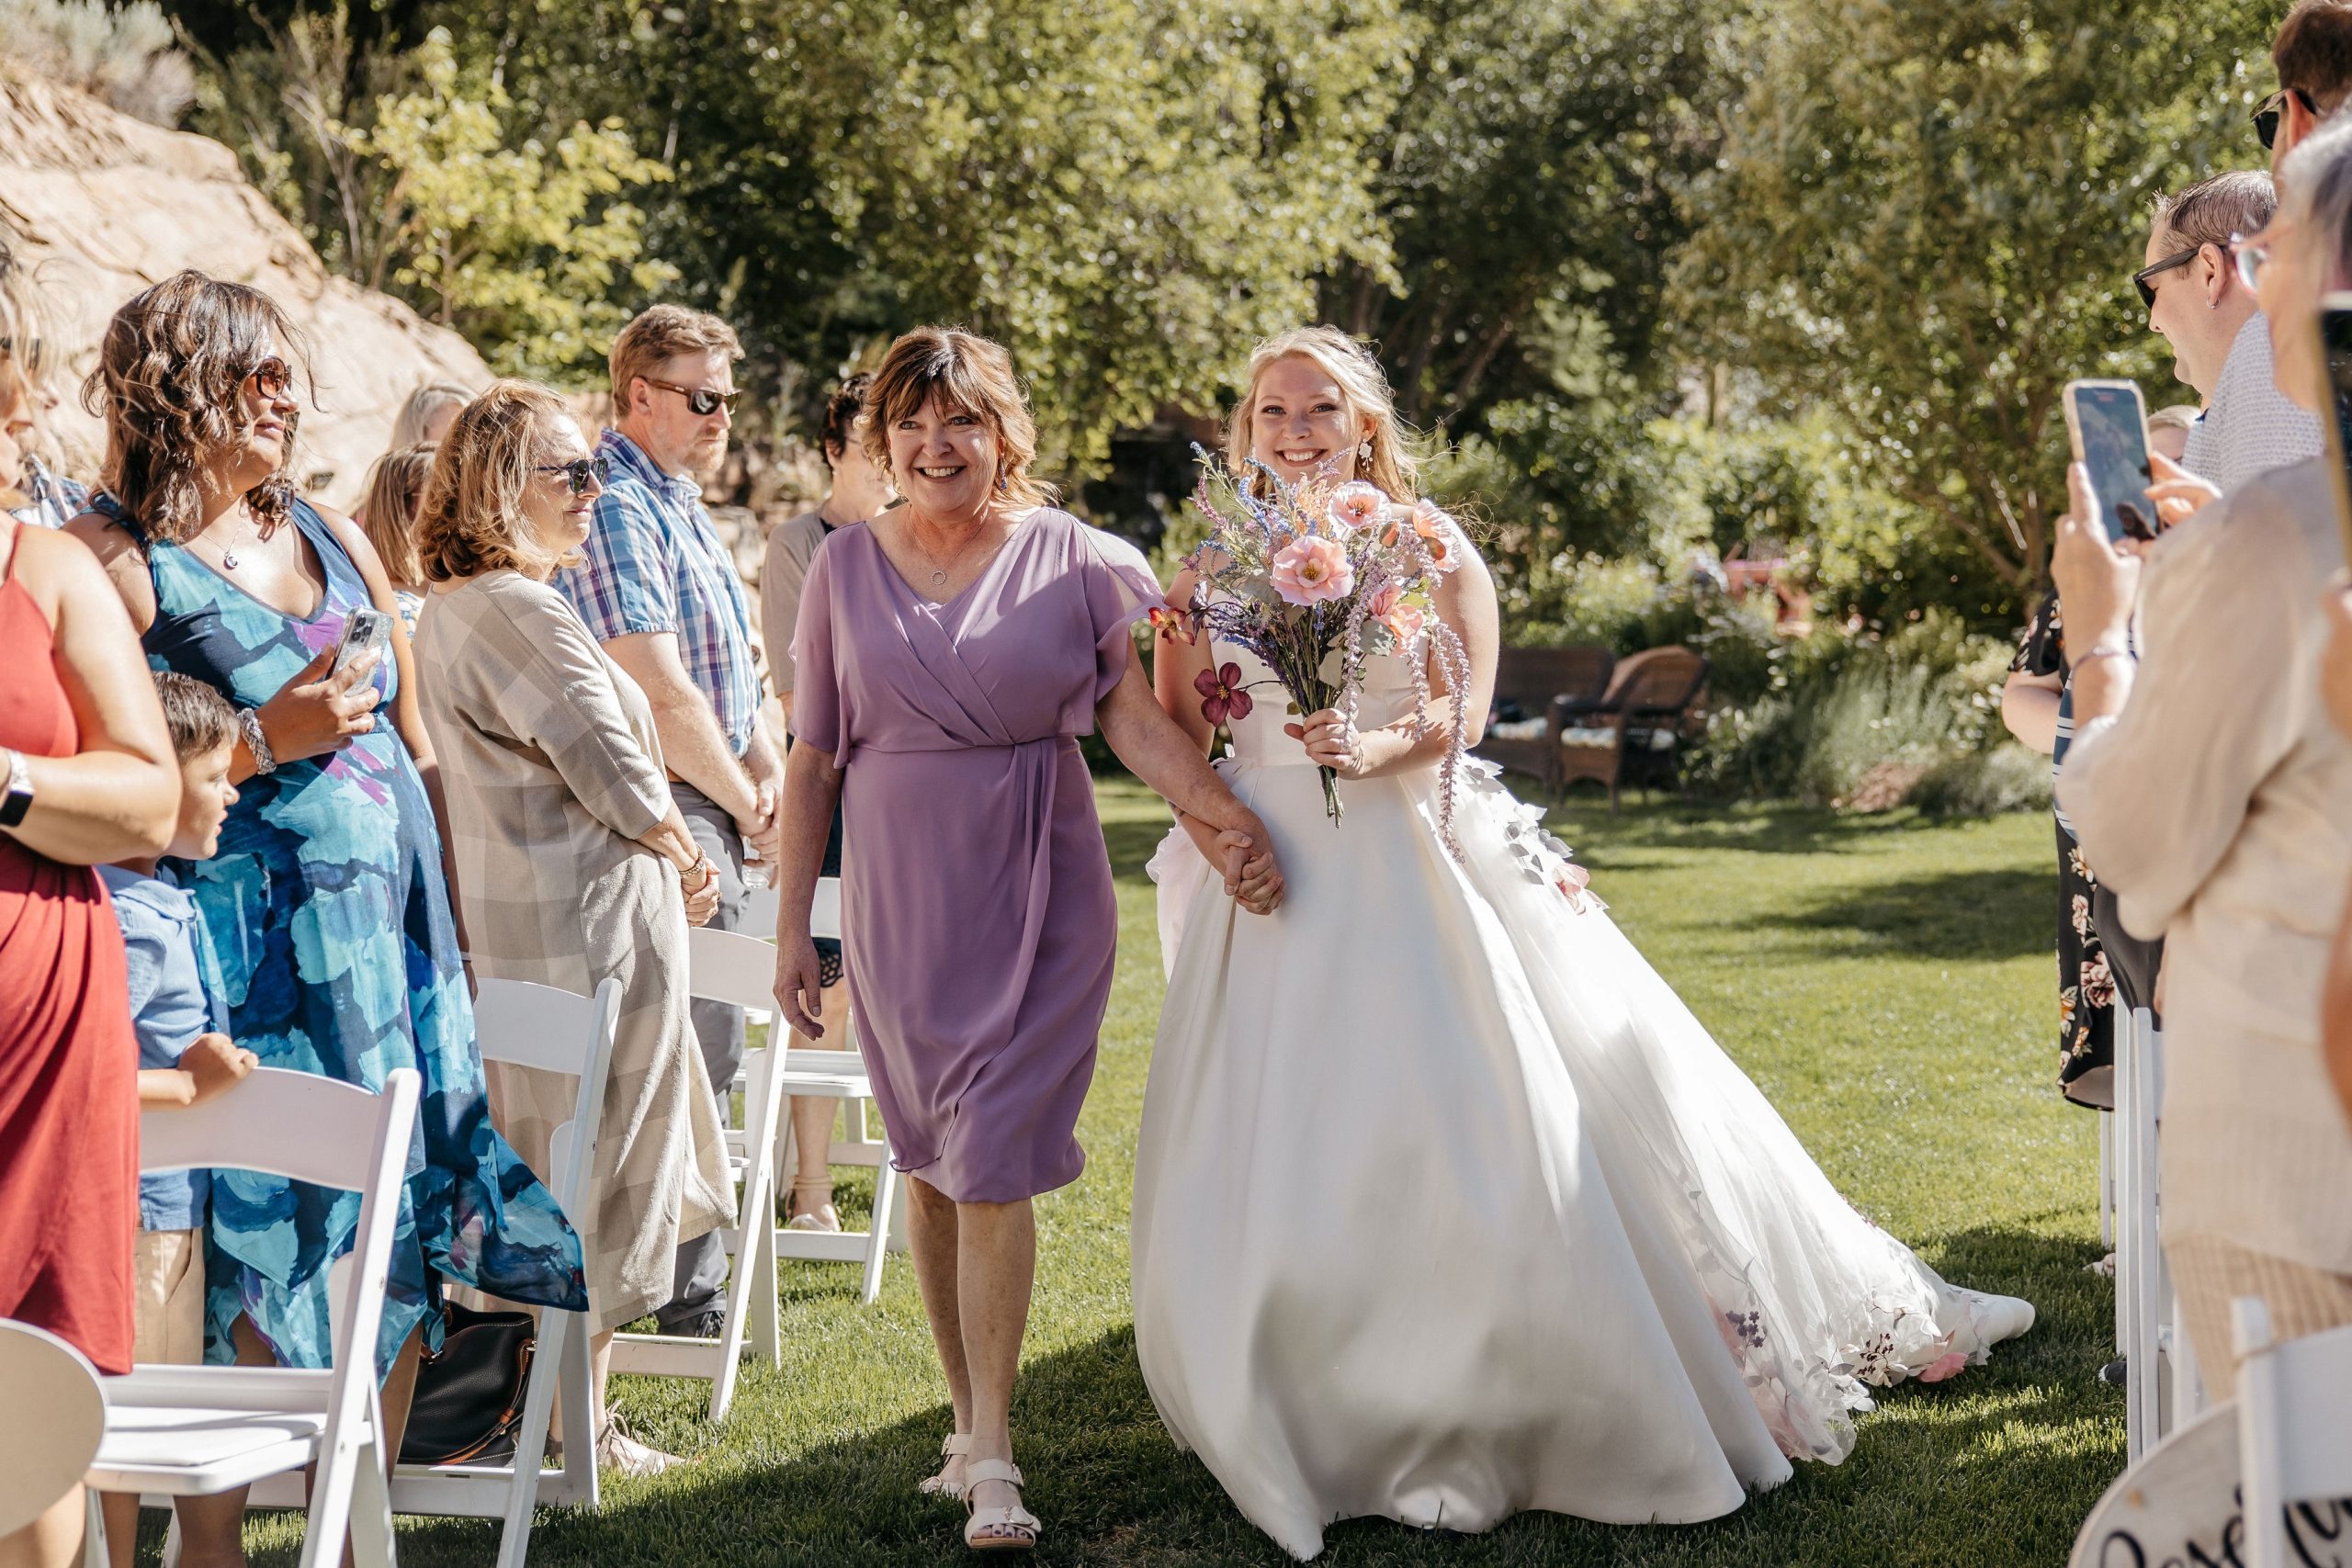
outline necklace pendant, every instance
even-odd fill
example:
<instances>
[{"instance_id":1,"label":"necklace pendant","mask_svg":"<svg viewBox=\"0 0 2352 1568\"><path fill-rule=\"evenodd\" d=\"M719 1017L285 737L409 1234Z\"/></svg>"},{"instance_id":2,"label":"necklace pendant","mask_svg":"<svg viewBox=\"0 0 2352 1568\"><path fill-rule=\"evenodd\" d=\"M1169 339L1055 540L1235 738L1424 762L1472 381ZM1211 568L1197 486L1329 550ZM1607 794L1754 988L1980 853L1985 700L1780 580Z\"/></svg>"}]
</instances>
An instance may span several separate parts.
<instances>
[{"instance_id":1,"label":"necklace pendant","mask_svg":"<svg viewBox=\"0 0 2352 1568\"><path fill-rule=\"evenodd\" d=\"M238 567L239 563L237 556L231 552L224 551L222 558L222 562L224 570L234 571Z\"/></svg>"},{"instance_id":2,"label":"necklace pendant","mask_svg":"<svg viewBox=\"0 0 2352 1568\"><path fill-rule=\"evenodd\" d=\"M931 574L933 584L937 585L944 584L948 575L944 570L935 570Z\"/></svg>"}]
</instances>

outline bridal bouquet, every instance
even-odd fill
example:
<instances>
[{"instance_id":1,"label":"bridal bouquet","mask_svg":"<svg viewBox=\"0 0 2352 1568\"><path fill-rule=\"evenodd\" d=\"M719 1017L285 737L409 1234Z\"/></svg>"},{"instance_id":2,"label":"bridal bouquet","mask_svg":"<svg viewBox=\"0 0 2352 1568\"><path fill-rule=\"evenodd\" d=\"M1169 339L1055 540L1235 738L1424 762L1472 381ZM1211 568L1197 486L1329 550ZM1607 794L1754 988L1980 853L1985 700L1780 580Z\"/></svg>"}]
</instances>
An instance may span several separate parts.
<instances>
[{"instance_id":1,"label":"bridal bouquet","mask_svg":"<svg viewBox=\"0 0 2352 1568\"><path fill-rule=\"evenodd\" d=\"M1253 460L1266 494L1196 449L1204 468L1191 502L1209 526L1209 537L1183 562L1197 575L1197 587L1182 614L1192 628L1245 647L1272 669L1294 712L1302 716L1332 707L1352 724L1367 658L1394 652L1404 656L1413 674L1417 733L1430 728L1428 653L1432 651L1453 691L1467 689L1470 666L1460 637L1431 610L1431 591L1439 578L1457 569L1464 545L1453 521L1428 501L1403 506L1371 483L1320 475L1293 486ZM1255 699L1238 665L1227 663L1198 677L1203 714L1213 726L1249 716ZM1453 789L1463 753L1465 716L1456 704L1442 774L1441 830L1451 849ZM1343 815L1333 769L1320 770L1329 815L1336 825Z\"/></svg>"}]
</instances>

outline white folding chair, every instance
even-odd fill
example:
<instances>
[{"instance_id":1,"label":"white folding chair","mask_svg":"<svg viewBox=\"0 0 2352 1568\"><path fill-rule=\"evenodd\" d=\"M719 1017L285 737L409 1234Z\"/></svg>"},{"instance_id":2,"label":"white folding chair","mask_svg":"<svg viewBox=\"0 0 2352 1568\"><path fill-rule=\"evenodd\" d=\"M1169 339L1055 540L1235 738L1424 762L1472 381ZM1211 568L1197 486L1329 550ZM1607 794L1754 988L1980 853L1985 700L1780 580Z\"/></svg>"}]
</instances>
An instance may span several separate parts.
<instances>
[{"instance_id":1,"label":"white folding chair","mask_svg":"<svg viewBox=\"0 0 2352 1568\"><path fill-rule=\"evenodd\" d=\"M771 885L760 884L747 886L744 916L741 930L746 933L772 942L777 927L779 906L778 891Z\"/></svg>"},{"instance_id":2,"label":"white folding chair","mask_svg":"<svg viewBox=\"0 0 2352 1568\"><path fill-rule=\"evenodd\" d=\"M355 1247L332 1268L333 1366L330 1370L174 1365L143 1366L103 1382L108 1404L106 1433L85 1481L97 1490L168 1496L210 1495L314 1465L301 1568L334 1568L348 1544L357 1568L390 1568L394 1556L375 1354L406 1159L417 1134L418 1074L409 1067L392 1071L379 1095L311 1073L256 1068L242 1082L203 1106L141 1113L141 1171L205 1168L245 1168L360 1194Z\"/></svg>"},{"instance_id":3,"label":"white folding chair","mask_svg":"<svg viewBox=\"0 0 2352 1568\"><path fill-rule=\"evenodd\" d=\"M2267 1304L2259 1298L2243 1297L2233 1303L2233 1329L2238 1358L2238 1427L2246 1568L2288 1568L2291 1561L2318 1561L2307 1552L2289 1553L2287 1511L2295 1505L2352 1497L2352 1325L2274 1344Z\"/></svg>"},{"instance_id":4,"label":"white folding chair","mask_svg":"<svg viewBox=\"0 0 2352 1568\"><path fill-rule=\"evenodd\" d=\"M2202 1393L2161 1242L2161 1200L2158 1155L2164 1078L2164 1037L2148 1009L2126 1010L2118 1005L2115 1024L2116 1108L2113 1127L2117 1192L2116 1285L2119 1348L2127 1359L2127 1461L2135 1461L2204 1408Z\"/></svg>"},{"instance_id":5,"label":"white folding chair","mask_svg":"<svg viewBox=\"0 0 2352 1568\"><path fill-rule=\"evenodd\" d=\"M599 1417L593 1396L588 1325L582 1314L541 1308L524 1411L511 1463L401 1464L390 1484L391 1509L398 1514L496 1518L504 1521L497 1568L523 1568L537 1505L600 1506L594 1449ZM585 1212L589 1175L596 1169L602 1112L622 999L619 982L607 977L592 998L555 987L515 981L482 980L473 1008L481 1057L577 1077L575 1111L553 1134L546 1183L586 1246L594 1246L595 1216ZM551 1404L560 1388L563 1435L562 1468L546 1472L540 1468L550 1427Z\"/></svg>"},{"instance_id":6,"label":"white folding chair","mask_svg":"<svg viewBox=\"0 0 2352 1568\"><path fill-rule=\"evenodd\" d=\"M775 1051L747 1052L744 1076L745 1111L741 1126L728 1132L728 1157L731 1174L740 1186L738 1226L720 1232L723 1245L734 1262L720 1336L715 1340L628 1333L616 1335L610 1365L614 1371L652 1376L702 1378L712 1382L708 1416L715 1424L728 1415L746 1344L773 1368L781 1366L774 1236L774 1163L766 1152L774 1145L783 1098ZM707 938L722 937L762 954L763 988L773 969L773 948L751 936L696 929L689 931L690 993L698 998L738 1003L737 987L717 991L705 979L711 962L704 956Z\"/></svg>"},{"instance_id":7,"label":"white folding chair","mask_svg":"<svg viewBox=\"0 0 2352 1568\"><path fill-rule=\"evenodd\" d=\"M98 1372L79 1349L52 1332L30 1324L0 1318L0 1390L6 1390L7 1420L0 1423L0 1539L37 1520L82 1480L98 1449L106 1424L106 1403ZM107 1561L96 1493L86 1493L85 1563L103 1568Z\"/></svg>"},{"instance_id":8,"label":"white folding chair","mask_svg":"<svg viewBox=\"0 0 2352 1568\"><path fill-rule=\"evenodd\" d=\"M775 948L742 934L705 930L690 932L695 995L729 1002L767 1021L771 1047L763 1053L779 1098L808 1095L861 1105L852 1121L859 1139L833 1141L828 1151L829 1164L866 1163L876 1167L875 1222L866 1232L823 1232L775 1228L770 1242L775 1258L861 1263L864 1269L860 1300L867 1305L877 1300L899 1184L885 1140L865 1137L862 1103L874 1094L862 1057L854 1048L854 1021L845 1014L828 1027L842 1043L843 1049L792 1049L784 1021L774 1015ZM813 934L837 934L840 929L838 882L824 878L812 920ZM774 1139L778 1169L790 1171L791 1142L787 1126Z\"/></svg>"},{"instance_id":9,"label":"white folding chair","mask_svg":"<svg viewBox=\"0 0 2352 1568\"><path fill-rule=\"evenodd\" d=\"M891 1165L888 1140L878 1134L878 1112L870 1095L870 1082L856 1046L856 1017L845 1008L840 1017L829 1021L829 1033L838 1043L838 1053L805 1049L792 1052L789 1064L793 1070L835 1076L845 1071L866 1079L867 1089L840 1095L843 1135L831 1141L828 1153L828 1165L863 1167L876 1170L875 1213L888 1228L887 1250L903 1252L907 1249L905 1190ZM840 940L843 934L842 888L839 878L824 877L815 886L810 921L812 937ZM781 1124L776 1154L778 1188L785 1190L797 1168L796 1133L787 1115ZM879 1292L881 1252L863 1255L871 1262L862 1298L870 1305ZM839 1254L793 1250L796 1243L786 1242L782 1257L835 1258ZM787 1233L804 1238L811 1233Z\"/></svg>"}]
</instances>

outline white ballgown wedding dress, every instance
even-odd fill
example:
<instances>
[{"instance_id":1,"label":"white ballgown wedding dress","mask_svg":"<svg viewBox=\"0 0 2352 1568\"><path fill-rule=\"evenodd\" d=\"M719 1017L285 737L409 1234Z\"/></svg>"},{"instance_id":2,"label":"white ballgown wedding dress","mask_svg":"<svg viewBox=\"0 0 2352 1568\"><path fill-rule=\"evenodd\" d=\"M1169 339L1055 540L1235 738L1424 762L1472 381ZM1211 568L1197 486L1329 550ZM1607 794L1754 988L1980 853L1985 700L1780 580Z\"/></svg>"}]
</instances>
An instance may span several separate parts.
<instances>
[{"instance_id":1,"label":"white ballgown wedding dress","mask_svg":"<svg viewBox=\"0 0 2352 1568\"><path fill-rule=\"evenodd\" d=\"M1141 1370L1175 1441L1200 1455L1246 1516L1298 1559L1317 1554L1326 1523L1363 1515L1472 1532L1531 1508L1622 1522L1706 1520L1790 1476L1789 1455L1838 1462L1874 1385L1949 1375L2033 1322L2030 1304L1951 1287L1839 1196L1769 1103L1591 899L1577 907L1554 882L1566 863L1485 763L1467 764L1455 789L1458 863L1441 842L1439 773L1340 783L1344 825L1329 821L1317 770L1284 733L1280 688L1267 685L1219 769L1276 837L1288 897L1272 918L1239 912L1180 830L1153 857L1170 980L1144 1110L1133 1214L1134 1303ZM1358 723L1378 727L1413 711L1408 667L1386 657L1369 661ZM1272 681L1248 653L1220 644L1216 657Z\"/></svg>"}]
</instances>

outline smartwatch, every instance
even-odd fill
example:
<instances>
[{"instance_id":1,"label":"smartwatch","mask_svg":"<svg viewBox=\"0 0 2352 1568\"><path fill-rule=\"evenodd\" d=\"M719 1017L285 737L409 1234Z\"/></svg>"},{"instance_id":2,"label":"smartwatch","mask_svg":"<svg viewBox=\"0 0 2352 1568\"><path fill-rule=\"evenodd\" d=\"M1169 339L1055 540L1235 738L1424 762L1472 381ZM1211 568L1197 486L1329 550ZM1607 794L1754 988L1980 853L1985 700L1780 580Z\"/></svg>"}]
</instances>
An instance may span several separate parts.
<instances>
[{"instance_id":1,"label":"smartwatch","mask_svg":"<svg viewBox=\"0 0 2352 1568\"><path fill-rule=\"evenodd\" d=\"M22 822L33 802L34 789L27 759L21 750L10 749L4 793L0 793L0 828L14 828Z\"/></svg>"}]
</instances>

